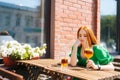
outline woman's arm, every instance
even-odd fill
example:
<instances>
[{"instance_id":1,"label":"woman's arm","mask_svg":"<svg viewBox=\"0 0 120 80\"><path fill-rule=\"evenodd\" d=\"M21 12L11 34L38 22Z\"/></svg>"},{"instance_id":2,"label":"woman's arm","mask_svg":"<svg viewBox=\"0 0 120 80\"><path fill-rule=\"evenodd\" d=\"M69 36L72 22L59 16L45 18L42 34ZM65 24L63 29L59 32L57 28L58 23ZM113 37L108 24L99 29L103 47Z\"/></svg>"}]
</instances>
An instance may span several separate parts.
<instances>
[{"instance_id":1,"label":"woman's arm","mask_svg":"<svg viewBox=\"0 0 120 80\"><path fill-rule=\"evenodd\" d=\"M113 59L114 59L113 56L110 55L108 51L108 50L103 47L99 45L95 45L93 48L94 52L94 58L95 56L97 61L98 59L99 63L97 66L92 60L88 60L87 63L86 67L92 67L93 69L106 70L114 70L114 67L112 63Z\"/></svg>"},{"instance_id":2,"label":"woman's arm","mask_svg":"<svg viewBox=\"0 0 120 80\"><path fill-rule=\"evenodd\" d=\"M114 67L112 63L111 62L106 65L99 65L93 64L95 63L91 60L88 60L87 63L86 67L89 68L91 67L92 69L101 70L114 70Z\"/></svg>"},{"instance_id":3,"label":"woman's arm","mask_svg":"<svg viewBox=\"0 0 120 80\"><path fill-rule=\"evenodd\" d=\"M72 66L76 66L77 62L77 49L80 44L80 41L78 40L77 39L74 45L73 44L73 49L71 53L70 63Z\"/></svg>"},{"instance_id":4,"label":"woman's arm","mask_svg":"<svg viewBox=\"0 0 120 80\"><path fill-rule=\"evenodd\" d=\"M70 60L70 64L73 66L76 66L77 62L77 47L73 47L73 49Z\"/></svg>"},{"instance_id":5,"label":"woman's arm","mask_svg":"<svg viewBox=\"0 0 120 80\"><path fill-rule=\"evenodd\" d=\"M105 65L99 65L101 71L102 70L114 70L114 65L110 62L109 64Z\"/></svg>"}]
</instances>

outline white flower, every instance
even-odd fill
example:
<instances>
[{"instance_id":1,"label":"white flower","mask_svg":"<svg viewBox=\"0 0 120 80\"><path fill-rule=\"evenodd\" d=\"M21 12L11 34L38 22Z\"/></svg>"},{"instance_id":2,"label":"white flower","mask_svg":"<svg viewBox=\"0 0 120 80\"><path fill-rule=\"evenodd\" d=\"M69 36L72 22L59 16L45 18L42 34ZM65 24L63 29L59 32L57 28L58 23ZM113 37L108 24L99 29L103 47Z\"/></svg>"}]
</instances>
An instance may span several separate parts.
<instances>
[{"instance_id":1,"label":"white flower","mask_svg":"<svg viewBox=\"0 0 120 80\"><path fill-rule=\"evenodd\" d=\"M31 45L27 44L20 44L19 42L15 41L6 41L8 42L3 42L1 47L0 45L0 53L2 53L2 56L5 57L12 57L14 59L30 59L34 57L39 57L43 55L45 52L46 54L46 44L43 44L43 46L39 47L32 48Z\"/></svg>"},{"instance_id":2,"label":"white flower","mask_svg":"<svg viewBox=\"0 0 120 80\"><path fill-rule=\"evenodd\" d=\"M39 57L39 53L35 53L34 52L33 57Z\"/></svg>"}]
</instances>

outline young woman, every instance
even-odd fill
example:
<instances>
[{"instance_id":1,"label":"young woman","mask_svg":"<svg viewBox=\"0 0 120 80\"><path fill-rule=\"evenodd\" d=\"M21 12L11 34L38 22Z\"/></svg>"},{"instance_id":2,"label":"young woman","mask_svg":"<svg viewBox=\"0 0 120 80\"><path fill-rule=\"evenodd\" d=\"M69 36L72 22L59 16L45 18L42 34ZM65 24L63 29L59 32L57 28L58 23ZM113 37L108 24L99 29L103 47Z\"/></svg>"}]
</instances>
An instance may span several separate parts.
<instances>
[{"instance_id":1,"label":"young woman","mask_svg":"<svg viewBox=\"0 0 120 80\"><path fill-rule=\"evenodd\" d=\"M95 70L114 70L114 67L112 63L113 59L113 58L106 49L99 45L98 44L97 40L92 30L89 28L85 26L81 26L78 30L77 35L77 39L74 44L72 48L71 55L70 53L71 58L70 59L70 64L73 66L77 66L75 65L84 67L88 68L91 68ZM86 48L90 48L93 52L93 56L89 59L87 59L84 53L84 51Z\"/></svg>"}]
</instances>

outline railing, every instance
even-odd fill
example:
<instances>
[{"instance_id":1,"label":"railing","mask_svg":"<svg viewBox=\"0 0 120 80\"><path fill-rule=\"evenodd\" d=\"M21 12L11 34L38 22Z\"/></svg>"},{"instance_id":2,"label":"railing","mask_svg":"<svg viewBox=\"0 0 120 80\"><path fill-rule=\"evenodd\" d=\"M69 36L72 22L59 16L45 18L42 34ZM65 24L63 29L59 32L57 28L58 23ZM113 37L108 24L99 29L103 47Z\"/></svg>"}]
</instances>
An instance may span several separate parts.
<instances>
[{"instance_id":1,"label":"railing","mask_svg":"<svg viewBox=\"0 0 120 80\"><path fill-rule=\"evenodd\" d=\"M7 70L6 69L0 68L0 75L2 78L7 78L7 80L25 80L23 79L23 76L20 75L10 71L11 71ZM2 80L4 80L4 79L2 79ZM1 80L1 79L0 79Z\"/></svg>"}]
</instances>

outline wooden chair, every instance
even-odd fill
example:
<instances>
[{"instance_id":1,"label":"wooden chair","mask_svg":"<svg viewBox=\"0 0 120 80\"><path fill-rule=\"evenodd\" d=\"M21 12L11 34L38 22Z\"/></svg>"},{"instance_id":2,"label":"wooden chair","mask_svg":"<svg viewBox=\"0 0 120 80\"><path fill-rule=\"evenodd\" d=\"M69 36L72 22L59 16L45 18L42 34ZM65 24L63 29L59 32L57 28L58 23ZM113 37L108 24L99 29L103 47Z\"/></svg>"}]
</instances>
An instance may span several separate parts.
<instances>
[{"instance_id":1,"label":"wooden chair","mask_svg":"<svg viewBox=\"0 0 120 80\"><path fill-rule=\"evenodd\" d=\"M115 71L120 71L120 56L115 56L113 63L113 64L115 67Z\"/></svg>"},{"instance_id":2,"label":"wooden chair","mask_svg":"<svg viewBox=\"0 0 120 80\"><path fill-rule=\"evenodd\" d=\"M10 80L24 80L22 75L17 74L11 71L1 68L0 69L0 77L1 75L4 79L4 77L9 79Z\"/></svg>"}]
</instances>

